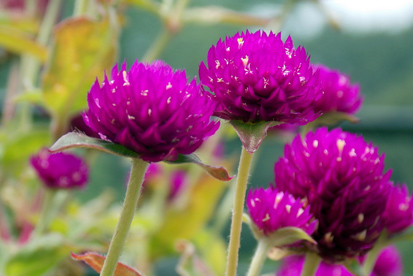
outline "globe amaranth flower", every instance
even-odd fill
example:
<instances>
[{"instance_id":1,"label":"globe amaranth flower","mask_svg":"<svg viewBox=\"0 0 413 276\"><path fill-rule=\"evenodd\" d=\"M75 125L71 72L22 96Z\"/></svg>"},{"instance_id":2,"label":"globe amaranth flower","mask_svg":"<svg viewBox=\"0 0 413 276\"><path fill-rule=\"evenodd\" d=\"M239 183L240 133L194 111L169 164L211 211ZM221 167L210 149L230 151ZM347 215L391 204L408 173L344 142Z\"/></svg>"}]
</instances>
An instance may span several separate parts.
<instances>
[{"instance_id":1,"label":"globe amaranth flower","mask_svg":"<svg viewBox=\"0 0 413 276\"><path fill-rule=\"evenodd\" d=\"M278 190L290 193L295 197L305 198L310 206L310 211L319 222L318 228L312 236L317 242L316 251L323 257L333 261L362 255L371 249L386 224L383 216L391 186L389 179L392 171L383 172L384 166L384 155L379 155L377 149L364 141L362 137L337 129L330 131L326 128L321 128L313 132L308 133L302 140L299 134L293 141L291 145L286 145L283 156L275 165L275 183Z\"/></svg>"},{"instance_id":2,"label":"globe amaranth flower","mask_svg":"<svg viewBox=\"0 0 413 276\"><path fill-rule=\"evenodd\" d=\"M310 207L304 207L302 202L286 192L281 192L271 187L266 189L261 188L249 191L246 202L251 219L257 228L265 235L269 235L271 234L280 228L287 227L295 227L300 228L310 235L314 232L318 221L312 219L312 214L309 213Z\"/></svg>"},{"instance_id":3,"label":"globe amaranth flower","mask_svg":"<svg viewBox=\"0 0 413 276\"><path fill-rule=\"evenodd\" d=\"M206 66L202 61L199 70L200 82L209 88L218 104L215 115L227 120L240 120L253 123L268 121L303 124L313 120L319 115L314 112L314 101L322 96L318 81L318 74L314 72L309 63L309 59L303 47L294 48L291 36L284 43L281 38L281 32L277 35L260 31L253 33L247 31L243 33L238 33L232 37L226 37L225 41L219 40L216 45L211 47L208 53Z\"/></svg>"},{"instance_id":4,"label":"globe amaranth flower","mask_svg":"<svg viewBox=\"0 0 413 276\"><path fill-rule=\"evenodd\" d=\"M353 114L357 112L361 106L362 102L362 98L360 95L360 88L358 84L351 84L349 77L336 70L329 69L328 67L321 65L314 65L313 68L319 70L319 79L323 96L318 99L315 107L316 111L325 113L335 111L349 114Z\"/></svg>"},{"instance_id":5,"label":"globe amaranth flower","mask_svg":"<svg viewBox=\"0 0 413 276\"><path fill-rule=\"evenodd\" d=\"M409 196L409 192L407 187L404 183L403 185L396 185L392 187L389 197L384 215L386 222L386 230L390 235L402 232L413 224L413 204L411 196Z\"/></svg>"},{"instance_id":6,"label":"globe amaranth flower","mask_svg":"<svg viewBox=\"0 0 413 276\"><path fill-rule=\"evenodd\" d=\"M42 149L38 154L31 157L30 162L39 177L48 188L55 189L65 189L80 188L84 187L88 180L88 166L82 159L72 154L66 153L56 153L52 154L46 149Z\"/></svg>"},{"instance_id":7,"label":"globe amaranth flower","mask_svg":"<svg viewBox=\"0 0 413 276\"><path fill-rule=\"evenodd\" d=\"M369 276L402 276L402 264L401 257L397 250L394 246L389 246L381 251L374 266L373 271ZM294 256L287 257L283 260L279 270L277 271L276 276L295 276L300 275L305 261L304 256L298 256L296 255ZM314 276L354 276L343 265L337 264L332 264L322 261L319 266Z\"/></svg>"},{"instance_id":8,"label":"globe amaranth flower","mask_svg":"<svg viewBox=\"0 0 413 276\"><path fill-rule=\"evenodd\" d=\"M124 63L119 71L116 65L112 70L110 81L106 75L101 86L97 80L93 85L88 95L89 110L83 114L86 124L103 139L122 145L139 154L141 159L150 162L156 162L164 160L175 160L179 154L189 154L196 150L206 138L212 135L220 127L218 123L209 121L215 106L208 93L204 92L200 85L197 85L195 79L188 84L186 75L184 71L173 71L171 67L160 61L156 61L151 64L147 64L135 62L128 72Z\"/></svg>"}]
</instances>

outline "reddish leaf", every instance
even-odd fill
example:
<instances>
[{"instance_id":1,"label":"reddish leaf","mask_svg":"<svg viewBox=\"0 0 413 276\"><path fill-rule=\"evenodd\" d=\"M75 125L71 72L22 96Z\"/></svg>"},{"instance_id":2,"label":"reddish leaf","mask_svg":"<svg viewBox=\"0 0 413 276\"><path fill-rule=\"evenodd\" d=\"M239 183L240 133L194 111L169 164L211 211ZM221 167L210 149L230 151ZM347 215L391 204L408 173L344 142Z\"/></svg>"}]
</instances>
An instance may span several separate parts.
<instances>
[{"instance_id":1,"label":"reddish leaf","mask_svg":"<svg viewBox=\"0 0 413 276\"><path fill-rule=\"evenodd\" d=\"M104 260L105 262L106 257L103 256L96 253L90 252L81 255L77 255L73 253L71 253L72 258L75 260L83 261L85 262L92 268L97 272L100 273L103 266ZM142 276L144 275L134 269L122 263L118 262L114 275L115 276Z\"/></svg>"}]
</instances>

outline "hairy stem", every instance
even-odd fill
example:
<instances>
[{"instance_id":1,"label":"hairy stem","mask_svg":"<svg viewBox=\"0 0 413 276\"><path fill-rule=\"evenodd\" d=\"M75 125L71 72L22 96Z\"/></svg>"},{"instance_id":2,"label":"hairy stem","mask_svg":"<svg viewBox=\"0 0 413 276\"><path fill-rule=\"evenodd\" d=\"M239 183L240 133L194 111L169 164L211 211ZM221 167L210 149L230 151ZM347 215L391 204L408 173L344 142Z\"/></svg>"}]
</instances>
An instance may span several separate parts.
<instances>
[{"instance_id":1,"label":"hairy stem","mask_svg":"<svg viewBox=\"0 0 413 276\"><path fill-rule=\"evenodd\" d=\"M242 227L242 218L244 206L244 202L251 163L253 155L248 153L243 146L240 160L239 164L237 181L236 186L235 198L233 211L232 215L232 219L228 252L226 271L226 276L236 276L237 267L238 263L238 253L240 245L240 239Z\"/></svg>"},{"instance_id":2,"label":"hairy stem","mask_svg":"<svg viewBox=\"0 0 413 276\"><path fill-rule=\"evenodd\" d=\"M122 252L134 215L145 174L149 165L150 164L138 158L134 158L132 161L132 167L123 207L120 218L117 225L110 244L106 260L105 260L100 276L111 276L114 274L118 260Z\"/></svg>"}]
</instances>

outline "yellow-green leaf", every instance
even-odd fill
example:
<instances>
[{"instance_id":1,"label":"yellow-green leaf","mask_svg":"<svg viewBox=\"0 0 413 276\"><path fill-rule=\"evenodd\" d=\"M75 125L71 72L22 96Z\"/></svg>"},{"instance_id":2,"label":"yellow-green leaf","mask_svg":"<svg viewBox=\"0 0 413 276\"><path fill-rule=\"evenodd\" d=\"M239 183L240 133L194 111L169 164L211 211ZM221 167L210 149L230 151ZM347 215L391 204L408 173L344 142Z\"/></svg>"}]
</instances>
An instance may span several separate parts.
<instances>
[{"instance_id":1,"label":"yellow-green leaf","mask_svg":"<svg viewBox=\"0 0 413 276\"><path fill-rule=\"evenodd\" d=\"M155 233L151 242L151 254L156 258L163 254L171 253L175 251L174 248L176 241L180 239L191 239L207 222L211 216L220 197L226 186L220 181L216 179L208 177L204 177L200 182L196 184L189 196L189 201L187 205L184 209L171 209L167 212L163 224L158 231Z\"/></svg>"},{"instance_id":2,"label":"yellow-green leaf","mask_svg":"<svg viewBox=\"0 0 413 276\"><path fill-rule=\"evenodd\" d=\"M97 77L102 79L104 71L109 69L113 64L115 60L117 35L116 27L111 24L108 18L101 21L95 21L91 19L83 17L76 17L64 21L55 28L54 35L55 47L43 78L43 92L45 104L51 113L61 116L67 116L80 111L86 108L86 94Z\"/></svg>"},{"instance_id":3,"label":"yellow-green leaf","mask_svg":"<svg viewBox=\"0 0 413 276\"><path fill-rule=\"evenodd\" d=\"M34 56L44 63L47 57L47 48L35 42L33 38L28 34L23 32L16 28L5 26L0 26L0 46L3 47L9 51L18 54L30 54Z\"/></svg>"}]
</instances>

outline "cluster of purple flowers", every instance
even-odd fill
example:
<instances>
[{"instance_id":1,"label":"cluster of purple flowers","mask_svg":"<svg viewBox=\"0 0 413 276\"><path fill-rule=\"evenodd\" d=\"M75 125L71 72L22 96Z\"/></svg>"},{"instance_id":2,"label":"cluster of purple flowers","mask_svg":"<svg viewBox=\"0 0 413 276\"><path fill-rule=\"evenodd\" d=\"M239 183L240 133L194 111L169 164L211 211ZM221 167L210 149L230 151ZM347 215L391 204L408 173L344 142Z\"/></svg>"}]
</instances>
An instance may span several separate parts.
<instances>
[{"instance_id":1,"label":"cluster of purple flowers","mask_svg":"<svg viewBox=\"0 0 413 276\"><path fill-rule=\"evenodd\" d=\"M119 144L138 153L143 160L150 162L177 159L179 154L190 154L218 129L219 124L209 118L213 115L229 121L234 120L249 124L264 122L274 122L302 125L314 120L323 113L338 112L353 114L359 109L362 102L358 85L352 85L348 77L335 70L312 65L304 47L295 48L290 37L283 43L280 34L266 33L262 31L251 33L247 31L219 41L209 50L206 63L200 63L199 73L201 84L208 88L209 92L194 80L189 83L184 71L175 71L169 66L159 61L149 64L135 62L128 72L125 63L119 70L116 65L112 70L110 78L106 76L102 83L95 81L88 95L89 109L83 115L85 123L101 139ZM384 172L384 158L373 145L365 142L362 137L337 129L321 128L304 136L297 135L291 144L286 145L284 154L275 165L275 187L250 191L246 201L251 220L263 235L269 235L278 229L290 226L299 227L313 237L317 245L308 245L310 249L332 262L363 255L371 249L384 229L392 235L403 231L413 223L413 205L406 186L395 185L390 181L391 171ZM41 155L31 162L48 186L55 186L56 177L42 172L46 167L44 159ZM171 196L177 192L182 182L182 176L178 174ZM71 180L84 180L83 174L71 174ZM61 176L57 182L63 182Z\"/></svg>"}]
</instances>

